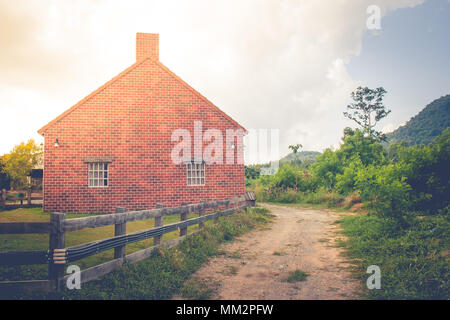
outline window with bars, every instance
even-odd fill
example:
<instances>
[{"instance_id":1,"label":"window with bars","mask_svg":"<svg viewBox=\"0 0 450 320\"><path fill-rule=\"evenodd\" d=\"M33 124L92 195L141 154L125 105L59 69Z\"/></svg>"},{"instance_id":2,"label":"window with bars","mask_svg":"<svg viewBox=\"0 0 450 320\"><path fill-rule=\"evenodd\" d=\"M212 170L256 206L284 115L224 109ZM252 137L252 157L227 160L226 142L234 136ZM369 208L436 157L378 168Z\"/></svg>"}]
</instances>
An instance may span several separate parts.
<instances>
[{"instance_id":1,"label":"window with bars","mask_svg":"<svg viewBox=\"0 0 450 320\"><path fill-rule=\"evenodd\" d=\"M205 184L205 163L188 163L186 164L187 184L189 186L204 186Z\"/></svg>"},{"instance_id":2,"label":"window with bars","mask_svg":"<svg viewBox=\"0 0 450 320\"><path fill-rule=\"evenodd\" d=\"M108 186L108 178L109 180L108 173L108 163L95 162L93 163L88 163L88 186L91 187L104 187Z\"/></svg>"}]
</instances>

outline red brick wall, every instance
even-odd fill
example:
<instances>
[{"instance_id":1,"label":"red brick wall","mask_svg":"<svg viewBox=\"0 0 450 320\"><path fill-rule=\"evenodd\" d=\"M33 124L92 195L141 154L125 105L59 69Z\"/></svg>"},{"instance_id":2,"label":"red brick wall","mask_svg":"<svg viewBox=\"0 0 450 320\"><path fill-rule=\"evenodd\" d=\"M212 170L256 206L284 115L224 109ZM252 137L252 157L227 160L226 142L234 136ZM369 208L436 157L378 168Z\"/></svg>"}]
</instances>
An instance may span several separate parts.
<instances>
[{"instance_id":1,"label":"red brick wall","mask_svg":"<svg viewBox=\"0 0 450 320\"><path fill-rule=\"evenodd\" d=\"M176 143L171 141L172 131L179 128L188 129L193 134L194 121L203 121L203 132L209 128L220 129L225 139L225 129L237 129L234 124L156 63L150 60L144 62L86 101L67 115L45 130L44 187L44 212L79 212L112 213L119 205L129 210L153 208L158 201L167 206L178 206L184 201L195 203L206 200L230 198L243 195L244 191L244 164L215 164L206 166L206 186L187 186L185 165L174 165L171 160L171 150ZM109 170L109 186L102 188L88 187L87 166L84 160L91 157L112 158ZM59 148L54 147L55 138L59 140Z\"/></svg>"}]
</instances>

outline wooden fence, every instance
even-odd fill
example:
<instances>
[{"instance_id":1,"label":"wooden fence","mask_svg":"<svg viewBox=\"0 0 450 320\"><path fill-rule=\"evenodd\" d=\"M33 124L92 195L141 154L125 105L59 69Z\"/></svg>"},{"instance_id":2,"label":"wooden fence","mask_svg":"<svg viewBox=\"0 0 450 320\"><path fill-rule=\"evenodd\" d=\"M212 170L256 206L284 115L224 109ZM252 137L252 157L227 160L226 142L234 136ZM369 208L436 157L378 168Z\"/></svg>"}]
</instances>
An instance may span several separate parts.
<instances>
[{"instance_id":1,"label":"wooden fence","mask_svg":"<svg viewBox=\"0 0 450 320\"><path fill-rule=\"evenodd\" d=\"M110 214L65 220L65 213L50 213L50 222L10 222L0 223L0 234L12 234L49 233L49 250L41 251L0 252L0 265L19 265L48 264L48 279L44 280L16 281L6 281L0 282L0 291L31 291L35 290L48 292L62 289L70 275L65 275L65 266L69 263L114 248L114 259L81 271L81 283L97 279L127 263L133 263L149 257L153 250L157 248L168 248L176 245L187 237L187 226L198 225L202 228L205 221L213 219L217 222L220 216L225 216L246 208L245 197L231 199L220 201L216 200L209 202L202 201L198 204L183 204L179 207L166 207L162 204L158 204L155 209L138 211L126 212L124 208L117 208L115 214ZM88 228L95 228L109 225L115 225L114 237L67 248L65 246L65 233ZM133 233L126 235L126 226L127 222L148 219L155 219L154 228ZM143 240L150 238L154 239L153 246L130 254L125 256L126 244ZM179 229L180 237L162 243L162 235ZM163 220L164 216L180 214L180 222L164 225ZM197 213L199 217L187 219L189 213Z\"/></svg>"},{"instance_id":2,"label":"wooden fence","mask_svg":"<svg viewBox=\"0 0 450 320\"><path fill-rule=\"evenodd\" d=\"M24 201L27 201L26 202L29 207L32 203L32 202L37 200L42 201L43 197L42 192L39 193L35 192L30 191L32 190L20 191L8 191L4 189L0 191L0 207L4 206L8 206L21 207L24 205ZM20 204L19 205L13 204L6 204L7 201L17 203L15 202L20 202Z\"/></svg>"}]
</instances>

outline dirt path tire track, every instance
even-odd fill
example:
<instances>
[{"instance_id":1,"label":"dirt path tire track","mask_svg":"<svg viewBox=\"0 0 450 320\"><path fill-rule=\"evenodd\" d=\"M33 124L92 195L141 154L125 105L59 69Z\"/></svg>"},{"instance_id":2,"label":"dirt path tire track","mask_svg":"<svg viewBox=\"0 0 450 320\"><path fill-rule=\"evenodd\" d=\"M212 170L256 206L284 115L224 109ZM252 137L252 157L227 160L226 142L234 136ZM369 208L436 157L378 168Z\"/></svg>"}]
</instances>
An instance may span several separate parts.
<instances>
[{"instance_id":1,"label":"dirt path tire track","mask_svg":"<svg viewBox=\"0 0 450 320\"><path fill-rule=\"evenodd\" d=\"M335 221L339 218L339 214L328 210L320 210L291 207L268 204L261 204L277 216L271 226L261 230L255 230L242 236L230 243L224 244L221 248L226 254L212 258L200 269L193 275L193 279L197 278L205 280L211 284L216 284L216 289L212 299L280 299L284 300L293 299L358 299L359 281L353 279L348 269L349 265L341 255L342 249L333 245L337 237ZM306 281L291 283L284 281L290 272L299 269L309 274Z\"/></svg>"}]
</instances>

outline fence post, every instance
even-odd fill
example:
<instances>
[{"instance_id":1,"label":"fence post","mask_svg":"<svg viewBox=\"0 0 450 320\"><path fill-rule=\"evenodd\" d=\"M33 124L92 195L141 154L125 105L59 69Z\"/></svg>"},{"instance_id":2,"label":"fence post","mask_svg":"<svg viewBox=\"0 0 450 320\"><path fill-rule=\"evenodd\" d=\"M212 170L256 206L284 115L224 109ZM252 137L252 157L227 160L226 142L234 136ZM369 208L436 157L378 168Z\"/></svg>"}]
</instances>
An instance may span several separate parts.
<instances>
[{"instance_id":1,"label":"fence post","mask_svg":"<svg viewBox=\"0 0 450 320\"><path fill-rule=\"evenodd\" d=\"M6 203L6 190L4 189L3 188L1 193L0 200L0 204L2 204L2 205Z\"/></svg>"},{"instance_id":2,"label":"fence post","mask_svg":"<svg viewBox=\"0 0 450 320\"><path fill-rule=\"evenodd\" d=\"M119 222L123 221L120 219L118 224L117 222L115 225L115 234L113 235L117 236L126 235L126 221L123 222ZM125 245L114 248L114 259L123 258L125 255L126 249L126 245ZM116 207L116 214L126 212L126 209L122 207L118 207L117 209Z\"/></svg>"},{"instance_id":3,"label":"fence post","mask_svg":"<svg viewBox=\"0 0 450 320\"><path fill-rule=\"evenodd\" d=\"M225 203L225 208L227 211L230 207L230 199L229 198L225 198L226 204Z\"/></svg>"},{"instance_id":4,"label":"fence post","mask_svg":"<svg viewBox=\"0 0 450 320\"><path fill-rule=\"evenodd\" d=\"M215 202L214 207L214 212L216 213L218 209L218 199L214 199L213 201ZM218 223L219 221L219 216L214 219L214 223Z\"/></svg>"},{"instance_id":5,"label":"fence post","mask_svg":"<svg viewBox=\"0 0 450 320\"><path fill-rule=\"evenodd\" d=\"M63 225L65 218L65 213L50 213L50 219L51 229L49 239L49 248L50 254L54 254L54 249L65 249L65 233L63 229ZM48 270L48 276L49 280L56 280L56 289L61 290L63 285L62 280L64 276L65 267L65 263L55 264L53 260L49 265Z\"/></svg>"},{"instance_id":6,"label":"fence post","mask_svg":"<svg viewBox=\"0 0 450 320\"><path fill-rule=\"evenodd\" d=\"M182 221L187 220L189 210L183 210L180 215L180 221ZM187 235L187 227L185 228L180 228L180 236L183 236ZM188 203L186 202L182 202L181 205L184 206L188 205Z\"/></svg>"},{"instance_id":7,"label":"fence post","mask_svg":"<svg viewBox=\"0 0 450 320\"><path fill-rule=\"evenodd\" d=\"M159 216L155 217L155 221L154 226L157 227L163 226L163 214L161 211L161 214ZM163 235L159 235L154 237L154 246L159 245L161 244L162 236ZM156 203L155 207L158 208L163 208L164 206L164 204L160 203Z\"/></svg>"},{"instance_id":8,"label":"fence post","mask_svg":"<svg viewBox=\"0 0 450 320\"><path fill-rule=\"evenodd\" d=\"M205 201L203 200L201 200L200 203L201 206L199 212L199 217L203 216L205 212L205 208L204 205ZM199 229L204 228L204 222L200 222L199 225Z\"/></svg>"},{"instance_id":9,"label":"fence post","mask_svg":"<svg viewBox=\"0 0 450 320\"><path fill-rule=\"evenodd\" d=\"M28 189L27 192L27 204L30 205L31 205L31 189Z\"/></svg>"}]
</instances>

